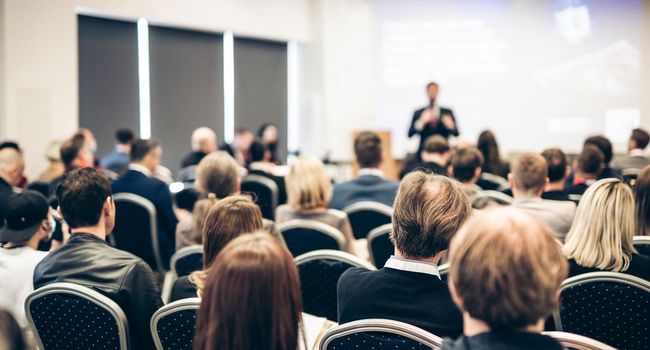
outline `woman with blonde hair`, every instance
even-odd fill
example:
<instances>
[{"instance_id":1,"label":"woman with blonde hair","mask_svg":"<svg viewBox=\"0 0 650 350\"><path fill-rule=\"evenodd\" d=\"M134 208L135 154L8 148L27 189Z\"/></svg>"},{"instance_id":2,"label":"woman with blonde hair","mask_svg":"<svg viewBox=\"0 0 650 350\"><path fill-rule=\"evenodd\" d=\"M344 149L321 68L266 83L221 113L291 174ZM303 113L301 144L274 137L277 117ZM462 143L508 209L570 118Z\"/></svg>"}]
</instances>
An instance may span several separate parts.
<instances>
[{"instance_id":1,"label":"woman with blonde hair","mask_svg":"<svg viewBox=\"0 0 650 350\"><path fill-rule=\"evenodd\" d=\"M263 229L263 223L260 209L249 196L237 195L220 200L209 209L203 227L204 270L196 271L187 276L179 278L172 286L171 301L180 299L200 296L204 287L206 278L216 257L226 244L243 234L257 231Z\"/></svg>"},{"instance_id":2,"label":"woman with blonde hair","mask_svg":"<svg viewBox=\"0 0 650 350\"><path fill-rule=\"evenodd\" d=\"M195 188L201 195L203 199L197 201L191 215L181 220L177 226L176 235L176 250L180 249L184 247L196 244L201 244L202 240L203 226L207 214L211 207L220 199L239 193L240 187L240 183L237 163L230 155L225 152L214 152L205 156L199 163L196 169Z\"/></svg>"},{"instance_id":3,"label":"woman with blonde hair","mask_svg":"<svg viewBox=\"0 0 650 350\"><path fill-rule=\"evenodd\" d=\"M323 163L313 156L300 156L289 166L289 172L285 178L287 194L287 204L279 206L276 210L275 219L278 224L291 220L298 219L319 221L335 228L344 234L346 241L345 250L354 254L353 242L355 241L347 214L339 210L327 208L331 197L331 183L327 175Z\"/></svg>"},{"instance_id":4,"label":"woman with blonde hair","mask_svg":"<svg viewBox=\"0 0 650 350\"><path fill-rule=\"evenodd\" d=\"M636 229L635 222L635 204L631 189L624 183L617 179L610 178L598 181L590 186L583 196L577 209L573 224L566 238L563 251L569 262L570 266L569 275L573 276L589 272L602 271L623 272L646 279L650 279L650 257L638 254L633 245L633 238Z\"/></svg>"}]
</instances>

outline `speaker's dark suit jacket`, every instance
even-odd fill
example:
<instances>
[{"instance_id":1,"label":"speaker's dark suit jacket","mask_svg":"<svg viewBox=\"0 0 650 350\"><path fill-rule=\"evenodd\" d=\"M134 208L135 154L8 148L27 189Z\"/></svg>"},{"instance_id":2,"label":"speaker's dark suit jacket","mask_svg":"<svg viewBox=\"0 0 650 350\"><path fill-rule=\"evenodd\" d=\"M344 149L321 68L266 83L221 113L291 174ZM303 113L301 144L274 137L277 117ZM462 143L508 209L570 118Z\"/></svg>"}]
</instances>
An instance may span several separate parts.
<instances>
[{"instance_id":1,"label":"speaker's dark suit jacket","mask_svg":"<svg viewBox=\"0 0 650 350\"><path fill-rule=\"evenodd\" d=\"M356 179L339 184L334 187L332 198L329 204L329 208L341 210L345 207L351 204L362 201L370 201L382 203L392 207L397 190L399 186L399 182L385 179L381 177L373 175L362 175Z\"/></svg>"},{"instance_id":2,"label":"speaker's dark suit jacket","mask_svg":"<svg viewBox=\"0 0 650 350\"><path fill-rule=\"evenodd\" d=\"M113 193L132 193L145 198L152 202L156 208L159 244L162 260L168 262L175 249L175 234L176 226L178 221L173 211L171 194L166 184L158 179L149 177L141 172L134 170L129 170L111 184Z\"/></svg>"},{"instance_id":3,"label":"speaker's dark suit jacket","mask_svg":"<svg viewBox=\"0 0 650 350\"><path fill-rule=\"evenodd\" d=\"M452 110L447 108L440 107L440 112L437 121L432 124L428 122L421 131L416 130L415 125L417 121L421 116L424 110L430 107L423 107L414 112L411 124L409 129L408 136L411 137L416 134L420 134L420 142L417 154L417 159L420 159L420 153L424 147L427 138L434 135L440 135L445 138L447 138L451 135L455 136L459 135L458 127ZM454 129L447 129L443 124L441 120L444 115L449 115L454 121Z\"/></svg>"}]
</instances>

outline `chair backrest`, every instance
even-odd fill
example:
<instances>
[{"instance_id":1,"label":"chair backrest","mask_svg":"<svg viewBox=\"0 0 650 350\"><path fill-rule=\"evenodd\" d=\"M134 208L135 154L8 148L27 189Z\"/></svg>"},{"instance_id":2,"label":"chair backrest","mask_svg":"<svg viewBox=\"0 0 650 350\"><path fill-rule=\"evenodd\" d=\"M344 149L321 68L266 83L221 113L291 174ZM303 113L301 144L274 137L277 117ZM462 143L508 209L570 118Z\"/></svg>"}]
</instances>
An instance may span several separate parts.
<instances>
[{"instance_id":1,"label":"chair backrest","mask_svg":"<svg viewBox=\"0 0 650 350\"><path fill-rule=\"evenodd\" d=\"M390 257L394 252L394 246L389 237L390 233L392 230L392 224L385 224L374 229L368 234L367 241L369 254L371 262L378 268L382 268Z\"/></svg>"},{"instance_id":2,"label":"chair backrest","mask_svg":"<svg viewBox=\"0 0 650 350\"><path fill-rule=\"evenodd\" d=\"M196 177L196 165L193 165L180 169L177 176L178 180L179 181L185 183L193 183Z\"/></svg>"},{"instance_id":3,"label":"chair backrest","mask_svg":"<svg viewBox=\"0 0 650 350\"><path fill-rule=\"evenodd\" d=\"M348 268L355 267L359 267L371 270L376 270L373 266L364 262L358 258L350 254L338 251L328 250L317 250L298 256L295 260L300 276L302 299L304 312L321 317L325 317L332 321L337 321L337 284L340 277Z\"/></svg>"},{"instance_id":4,"label":"chair backrest","mask_svg":"<svg viewBox=\"0 0 650 350\"><path fill-rule=\"evenodd\" d=\"M498 191L489 190L485 191L478 191L472 199L472 204L473 208L477 208L481 209L485 207L490 203L494 203L500 205L509 205L513 202L513 198L503 193Z\"/></svg>"},{"instance_id":5,"label":"chair backrest","mask_svg":"<svg viewBox=\"0 0 650 350\"><path fill-rule=\"evenodd\" d=\"M107 297L91 289L71 283L52 283L33 292L28 296L25 302L25 309L28 322L35 336L40 349L48 350L53 349L92 349L96 348L122 350L129 349L128 323L125 315L121 308L113 301Z\"/></svg>"},{"instance_id":6,"label":"chair backrest","mask_svg":"<svg viewBox=\"0 0 650 350\"><path fill-rule=\"evenodd\" d=\"M241 182L241 192L246 193L253 193L256 203L260 208L263 217L269 219L273 220L275 209L278 204L279 190L277 184L272 180L263 176L252 174L244 177Z\"/></svg>"},{"instance_id":7,"label":"chair backrest","mask_svg":"<svg viewBox=\"0 0 650 350\"><path fill-rule=\"evenodd\" d=\"M648 342L647 338L650 333L650 323L648 319L650 304L650 282L627 274L611 272L594 272L580 275L565 280L562 284L560 296L560 309L553 314L556 330L578 334L598 340L616 348L635 349L647 349Z\"/></svg>"},{"instance_id":8,"label":"chair backrest","mask_svg":"<svg viewBox=\"0 0 650 350\"><path fill-rule=\"evenodd\" d=\"M417 350L432 349L436 350L441 348L442 342L441 338L417 327L398 321L382 319L366 319L343 324L329 330L322 339L319 346L319 350L334 350L343 349L370 350L374 349L379 350L383 349L400 350Z\"/></svg>"},{"instance_id":9,"label":"chair backrest","mask_svg":"<svg viewBox=\"0 0 650 350\"><path fill-rule=\"evenodd\" d=\"M47 198L50 197L50 183L48 182L34 181L36 182L32 182L27 185L26 189L36 191L42 194Z\"/></svg>"},{"instance_id":10,"label":"chair backrest","mask_svg":"<svg viewBox=\"0 0 650 350\"><path fill-rule=\"evenodd\" d=\"M583 336L575 334L563 332L553 331L543 332L543 334L549 336L553 338L558 342L565 348L571 350L573 349L578 350L614 350L614 348L596 340Z\"/></svg>"},{"instance_id":11,"label":"chair backrest","mask_svg":"<svg viewBox=\"0 0 650 350\"><path fill-rule=\"evenodd\" d=\"M650 236L634 236L633 239L633 244L636 249L639 253L643 255L650 256Z\"/></svg>"},{"instance_id":12,"label":"chair backrest","mask_svg":"<svg viewBox=\"0 0 650 350\"><path fill-rule=\"evenodd\" d=\"M634 168L626 168L621 170L621 173L625 180L629 185L634 186L636 183L637 178L642 169Z\"/></svg>"},{"instance_id":13,"label":"chair backrest","mask_svg":"<svg viewBox=\"0 0 650 350\"><path fill-rule=\"evenodd\" d=\"M506 178L490 173L482 172L478 181L478 185L484 190L502 191L511 188Z\"/></svg>"},{"instance_id":14,"label":"chair backrest","mask_svg":"<svg viewBox=\"0 0 650 350\"><path fill-rule=\"evenodd\" d=\"M347 206L342 210L347 214L352 227L355 238L360 239L367 238L368 234L374 229L382 225L391 223L392 213L392 208L382 203L367 201L361 201Z\"/></svg>"},{"instance_id":15,"label":"chair backrest","mask_svg":"<svg viewBox=\"0 0 650 350\"><path fill-rule=\"evenodd\" d=\"M290 252L296 257L300 255L311 251L324 249L337 250L342 250L345 244L345 237L340 231L333 227L324 223L312 220L307 220L298 219L287 221L278 225L277 228L281 234Z\"/></svg>"},{"instance_id":16,"label":"chair backrest","mask_svg":"<svg viewBox=\"0 0 650 350\"><path fill-rule=\"evenodd\" d=\"M115 226L111 234L116 247L119 249L127 251L139 257L149 264L154 271L160 271L164 270L159 249L157 226L157 219L155 206L147 199L131 193L117 193L113 196L116 208Z\"/></svg>"},{"instance_id":17,"label":"chair backrest","mask_svg":"<svg viewBox=\"0 0 650 350\"><path fill-rule=\"evenodd\" d=\"M201 302L199 298L188 298L178 300L162 307L153 314L150 323L151 332L155 345L158 350L173 350L192 349L196 326L196 319L198 310Z\"/></svg>"},{"instance_id":18,"label":"chair backrest","mask_svg":"<svg viewBox=\"0 0 650 350\"><path fill-rule=\"evenodd\" d=\"M172 271L176 277L181 277L189 275L192 272L203 269L203 245L193 245L191 246L185 247L177 251L171 258L170 266Z\"/></svg>"}]
</instances>

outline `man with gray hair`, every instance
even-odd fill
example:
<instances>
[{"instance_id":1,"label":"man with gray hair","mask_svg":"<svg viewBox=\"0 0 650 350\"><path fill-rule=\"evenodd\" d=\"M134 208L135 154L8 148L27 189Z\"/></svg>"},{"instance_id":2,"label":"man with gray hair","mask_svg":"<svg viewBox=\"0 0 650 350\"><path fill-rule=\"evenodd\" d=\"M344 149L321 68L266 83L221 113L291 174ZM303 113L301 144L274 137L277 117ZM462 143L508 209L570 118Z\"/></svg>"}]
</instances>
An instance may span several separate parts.
<instances>
[{"instance_id":1,"label":"man with gray hair","mask_svg":"<svg viewBox=\"0 0 650 350\"><path fill-rule=\"evenodd\" d=\"M198 164L204 156L217 150L217 135L213 130L207 127L201 127L194 130L191 137L192 152L186 155L181 162L181 168L184 168Z\"/></svg>"},{"instance_id":2,"label":"man with gray hair","mask_svg":"<svg viewBox=\"0 0 650 350\"><path fill-rule=\"evenodd\" d=\"M19 184L23 175L25 165L22 153L18 149L7 147L0 150L0 223L4 218L5 207L8 202L9 198L13 193L13 187Z\"/></svg>"}]
</instances>

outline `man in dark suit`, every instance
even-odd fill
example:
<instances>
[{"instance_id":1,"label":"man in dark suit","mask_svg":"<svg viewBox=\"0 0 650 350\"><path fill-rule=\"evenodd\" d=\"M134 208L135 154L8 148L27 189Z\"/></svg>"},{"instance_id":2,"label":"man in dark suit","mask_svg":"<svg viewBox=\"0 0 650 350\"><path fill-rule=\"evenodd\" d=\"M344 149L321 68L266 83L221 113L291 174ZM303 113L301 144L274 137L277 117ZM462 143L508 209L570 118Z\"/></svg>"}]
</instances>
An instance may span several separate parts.
<instances>
[{"instance_id":1,"label":"man in dark suit","mask_svg":"<svg viewBox=\"0 0 650 350\"><path fill-rule=\"evenodd\" d=\"M354 144L355 157L360 169L356 179L335 185L329 207L340 210L351 204L362 201L371 201L381 203L392 207L399 183L395 181L384 179L383 173L379 168L382 161L382 144L381 140L377 134L372 132L362 132L356 138Z\"/></svg>"},{"instance_id":2,"label":"man in dark suit","mask_svg":"<svg viewBox=\"0 0 650 350\"><path fill-rule=\"evenodd\" d=\"M462 325L461 314L452 301L447 284L441 280L438 265L440 258L446 254L450 240L470 215L471 207L468 198L457 182L447 177L416 171L407 175L402 181L396 198L392 220L393 230L389 236L395 247L394 254L381 269L374 271L358 268L348 269L339 279L337 288L338 306L338 320L341 324L357 320L373 318L391 319L414 325L439 336L456 337L462 333Z\"/></svg>"},{"instance_id":3,"label":"man in dark suit","mask_svg":"<svg viewBox=\"0 0 650 350\"><path fill-rule=\"evenodd\" d=\"M162 148L157 141L150 139L135 141L131 146L129 170L112 184L112 193L119 193L123 192L136 194L147 199L153 203L156 209L159 245L164 267L168 267L169 260L175 249L175 229L178 221L173 210L171 193L164 182L152 176L160 162L162 154Z\"/></svg>"},{"instance_id":4,"label":"man in dark suit","mask_svg":"<svg viewBox=\"0 0 650 350\"><path fill-rule=\"evenodd\" d=\"M248 168L248 173L252 175L259 175L270 179L275 182L278 188L278 205L285 204L287 199L285 181L284 177L274 175L274 171L277 166L276 164L270 161L271 157L271 152L264 143L256 141L251 144L250 150L251 162Z\"/></svg>"},{"instance_id":5,"label":"man in dark suit","mask_svg":"<svg viewBox=\"0 0 650 350\"><path fill-rule=\"evenodd\" d=\"M181 162L181 168L185 168L196 165L201 161L204 156L217 150L217 135L213 130L207 127L201 127L194 130L191 137L191 141L192 151L183 158Z\"/></svg>"},{"instance_id":6,"label":"man in dark suit","mask_svg":"<svg viewBox=\"0 0 650 350\"><path fill-rule=\"evenodd\" d=\"M7 147L0 150L0 224L4 219L4 206L8 203L9 199L14 192L13 187L20 183L23 176L24 166L24 161L22 153L16 149Z\"/></svg>"},{"instance_id":7,"label":"man in dark suit","mask_svg":"<svg viewBox=\"0 0 650 350\"><path fill-rule=\"evenodd\" d=\"M420 137L420 144L416 156L419 160L420 153L424 148L427 138L434 135L440 135L446 139L451 135L458 137L459 133L454 115L451 109L441 107L437 104L436 100L438 92L438 85L434 82L429 82L426 88L429 100L429 104L425 107L419 109L414 112L411 124L409 129L408 136L411 137L419 133Z\"/></svg>"},{"instance_id":8,"label":"man in dark suit","mask_svg":"<svg viewBox=\"0 0 650 350\"><path fill-rule=\"evenodd\" d=\"M451 150L446 139L439 135L430 136L426 141L425 146L420 155L421 161L419 162L411 162L405 166L400 173L400 178L402 178L412 171L419 169L423 169L431 172L435 174L447 176L447 167L452 155Z\"/></svg>"}]
</instances>

